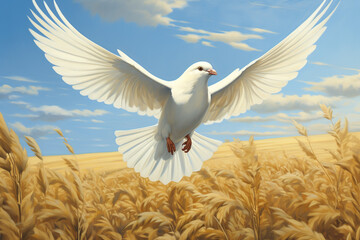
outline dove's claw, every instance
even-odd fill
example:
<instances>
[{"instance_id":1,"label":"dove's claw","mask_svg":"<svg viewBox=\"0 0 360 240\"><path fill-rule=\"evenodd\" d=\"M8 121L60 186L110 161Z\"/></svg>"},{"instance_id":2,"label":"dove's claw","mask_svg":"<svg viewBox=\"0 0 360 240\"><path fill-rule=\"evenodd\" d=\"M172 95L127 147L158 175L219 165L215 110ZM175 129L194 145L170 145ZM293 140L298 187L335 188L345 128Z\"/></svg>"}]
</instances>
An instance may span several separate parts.
<instances>
[{"instance_id":1,"label":"dove's claw","mask_svg":"<svg viewBox=\"0 0 360 240\"><path fill-rule=\"evenodd\" d=\"M186 139L188 139L181 145L184 146L182 149L185 153L188 153L190 151L192 143L192 141L189 135L186 135Z\"/></svg>"},{"instance_id":2,"label":"dove's claw","mask_svg":"<svg viewBox=\"0 0 360 240\"><path fill-rule=\"evenodd\" d=\"M166 137L167 145L167 149L169 153L171 153L172 156L176 150L175 144L173 142L170 138L169 136L167 139Z\"/></svg>"}]
</instances>

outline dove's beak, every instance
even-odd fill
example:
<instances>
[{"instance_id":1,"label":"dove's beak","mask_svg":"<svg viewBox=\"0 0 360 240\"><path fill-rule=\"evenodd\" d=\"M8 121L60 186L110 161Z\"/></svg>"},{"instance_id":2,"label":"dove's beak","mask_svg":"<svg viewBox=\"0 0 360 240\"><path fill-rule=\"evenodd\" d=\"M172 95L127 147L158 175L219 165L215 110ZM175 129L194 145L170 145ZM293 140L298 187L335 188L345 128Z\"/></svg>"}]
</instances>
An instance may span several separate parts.
<instances>
[{"instance_id":1,"label":"dove's beak","mask_svg":"<svg viewBox=\"0 0 360 240\"><path fill-rule=\"evenodd\" d=\"M217 75L217 72L213 69L209 69L208 71L209 75Z\"/></svg>"}]
</instances>

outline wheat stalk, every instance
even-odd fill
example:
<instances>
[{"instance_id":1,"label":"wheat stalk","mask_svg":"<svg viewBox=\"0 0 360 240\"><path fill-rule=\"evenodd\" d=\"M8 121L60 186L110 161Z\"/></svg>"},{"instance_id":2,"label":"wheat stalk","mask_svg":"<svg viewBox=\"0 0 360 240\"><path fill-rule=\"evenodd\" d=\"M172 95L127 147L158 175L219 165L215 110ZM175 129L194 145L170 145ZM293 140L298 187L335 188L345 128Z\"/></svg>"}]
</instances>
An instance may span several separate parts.
<instances>
[{"instance_id":1,"label":"wheat stalk","mask_svg":"<svg viewBox=\"0 0 360 240\"><path fill-rule=\"evenodd\" d=\"M84 171L80 176L80 169L76 160L63 159L68 167L65 174L47 168L42 161L30 169L27 162L26 152L21 146L14 132L7 129L5 122L0 113L0 239L109 239L279 239L360 239L360 158L358 141L348 131L347 120L342 128L340 121L333 123L329 134L334 137L337 147L329 150L336 159L336 164L341 170L328 163L322 168L300 158L294 158L285 153L281 158L264 154L258 155L252 137L247 144L236 140L231 146L237 158L233 167L226 169L215 169L211 164L178 183L171 183L166 186L142 178L131 169L126 169L106 172ZM319 160L310 142L300 143L304 156ZM322 106L324 117L332 121L333 115L331 108ZM27 140L32 151L41 153L35 141ZM306 128L298 124L299 132L308 138ZM70 145L62 132L58 130L65 143ZM338 188L330 180L336 177ZM334 189L339 204L332 204L335 198ZM331 178L323 177L325 171ZM73 154L73 149L66 147Z\"/></svg>"},{"instance_id":2,"label":"wheat stalk","mask_svg":"<svg viewBox=\"0 0 360 240\"><path fill-rule=\"evenodd\" d=\"M33 138L29 136L25 136L26 142L29 146L35 155L36 156L41 160L43 161L42 153L41 152L40 148L34 138Z\"/></svg>"},{"instance_id":3,"label":"wheat stalk","mask_svg":"<svg viewBox=\"0 0 360 240\"><path fill-rule=\"evenodd\" d=\"M298 142L303 151L307 154L306 155L318 162L323 171L326 175L330 182L332 182L332 180L330 176L316 155L314 151L308 135L307 136L307 131L305 127L294 120L292 121L300 134L306 137L309 147L309 148L302 142L300 140L296 139Z\"/></svg>"}]
</instances>

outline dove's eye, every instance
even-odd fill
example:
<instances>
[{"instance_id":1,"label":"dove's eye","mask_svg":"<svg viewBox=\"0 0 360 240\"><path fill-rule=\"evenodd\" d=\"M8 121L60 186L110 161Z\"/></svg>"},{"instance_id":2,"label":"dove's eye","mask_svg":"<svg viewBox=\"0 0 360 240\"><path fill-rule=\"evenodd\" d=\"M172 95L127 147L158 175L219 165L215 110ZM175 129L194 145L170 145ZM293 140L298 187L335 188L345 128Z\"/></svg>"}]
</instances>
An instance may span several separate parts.
<instances>
[{"instance_id":1,"label":"dove's eye","mask_svg":"<svg viewBox=\"0 0 360 240\"><path fill-rule=\"evenodd\" d=\"M198 67L199 72L200 71L203 71L203 67L199 66L201 67Z\"/></svg>"}]
</instances>

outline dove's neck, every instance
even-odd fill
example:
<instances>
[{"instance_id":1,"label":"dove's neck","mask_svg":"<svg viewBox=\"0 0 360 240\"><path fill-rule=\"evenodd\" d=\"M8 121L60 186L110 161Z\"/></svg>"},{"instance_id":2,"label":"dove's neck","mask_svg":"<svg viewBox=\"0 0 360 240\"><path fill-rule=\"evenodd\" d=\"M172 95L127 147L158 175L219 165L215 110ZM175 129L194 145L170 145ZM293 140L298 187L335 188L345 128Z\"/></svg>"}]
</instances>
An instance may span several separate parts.
<instances>
[{"instance_id":1,"label":"dove's neck","mask_svg":"<svg viewBox=\"0 0 360 240\"><path fill-rule=\"evenodd\" d=\"M175 102L177 106L187 106L184 108L196 109L197 112L202 112L201 109L205 111L207 108L210 100L207 83L208 78L206 79L199 79L193 78L191 79L187 78L183 79L179 78L179 79L175 81L171 91L172 98L174 102Z\"/></svg>"},{"instance_id":2,"label":"dove's neck","mask_svg":"<svg viewBox=\"0 0 360 240\"><path fill-rule=\"evenodd\" d=\"M208 85L207 87L209 77L195 78L188 77L184 76L183 76L176 80L176 82L175 87L179 90L180 88L183 93L189 93L187 94L195 93L195 92L207 90Z\"/></svg>"}]
</instances>

